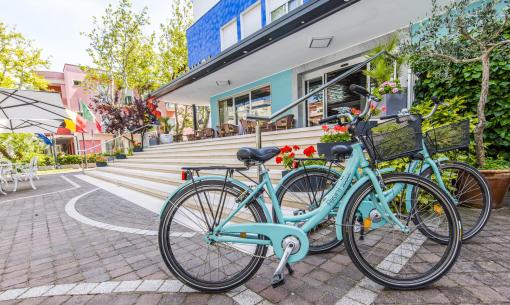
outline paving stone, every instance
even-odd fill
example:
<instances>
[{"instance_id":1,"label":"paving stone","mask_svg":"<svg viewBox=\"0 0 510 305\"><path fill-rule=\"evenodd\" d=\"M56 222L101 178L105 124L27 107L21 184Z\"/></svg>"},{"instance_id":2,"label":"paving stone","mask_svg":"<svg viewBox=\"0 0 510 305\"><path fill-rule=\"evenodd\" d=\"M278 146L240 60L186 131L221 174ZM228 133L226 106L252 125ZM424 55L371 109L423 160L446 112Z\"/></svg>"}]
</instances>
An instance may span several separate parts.
<instances>
[{"instance_id":1,"label":"paving stone","mask_svg":"<svg viewBox=\"0 0 510 305\"><path fill-rule=\"evenodd\" d=\"M161 292L178 292L183 286L183 285L180 281L176 280L167 280L163 282L163 284L159 287L158 291Z\"/></svg>"},{"instance_id":2,"label":"paving stone","mask_svg":"<svg viewBox=\"0 0 510 305\"><path fill-rule=\"evenodd\" d=\"M1 294L0 295L0 301L7 300L11 300L15 299L29 289L27 288L21 288L17 289L14 289L8 290Z\"/></svg>"},{"instance_id":3,"label":"paving stone","mask_svg":"<svg viewBox=\"0 0 510 305\"><path fill-rule=\"evenodd\" d=\"M108 282L103 282L98 285L93 289L89 292L92 294L102 294L111 293L115 288L119 286L120 282L112 281L106 281Z\"/></svg>"},{"instance_id":4,"label":"paving stone","mask_svg":"<svg viewBox=\"0 0 510 305\"><path fill-rule=\"evenodd\" d=\"M54 296L61 295L65 294L77 285L78 284L62 284L60 285L56 285L43 294L43 296Z\"/></svg>"},{"instance_id":5,"label":"paving stone","mask_svg":"<svg viewBox=\"0 0 510 305\"><path fill-rule=\"evenodd\" d=\"M141 292L146 291L152 292L153 291L158 291L159 287L160 288L164 281L162 280L144 280L136 290L137 291Z\"/></svg>"},{"instance_id":6,"label":"paving stone","mask_svg":"<svg viewBox=\"0 0 510 305\"><path fill-rule=\"evenodd\" d=\"M128 292L135 291L136 289L142 282L141 280L138 280L134 281L124 281L119 284L114 290L114 292Z\"/></svg>"},{"instance_id":7,"label":"paving stone","mask_svg":"<svg viewBox=\"0 0 510 305\"><path fill-rule=\"evenodd\" d=\"M69 295L83 295L87 294L96 287L98 286L98 283L80 283L66 293Z\"/></svg>"},{"instance_id":8,"label":"paving stone","mask_svg":"<svg viewBox=\"0 0 510 305\"><path fill-rule=\"evenodd\" d=\"M17 298L23 299L24 298L30 298L39 297L41 296L49 290L55 286L51 285L49 286L42 286L31 288Z\"/></svg>"},{"instance_id":9,"label":"paving stone","mask_svg":"<svg viewBox=\"0 0 510 305\"><path fill-rule=\"evenodd\" d=\"M233 297L234 301L235 301L241 305L252 305L256 304L261 301L262 301L262 297L254 292L250 290L244 290L244 291L240 293Z\"/></svg>"}]
</instances>

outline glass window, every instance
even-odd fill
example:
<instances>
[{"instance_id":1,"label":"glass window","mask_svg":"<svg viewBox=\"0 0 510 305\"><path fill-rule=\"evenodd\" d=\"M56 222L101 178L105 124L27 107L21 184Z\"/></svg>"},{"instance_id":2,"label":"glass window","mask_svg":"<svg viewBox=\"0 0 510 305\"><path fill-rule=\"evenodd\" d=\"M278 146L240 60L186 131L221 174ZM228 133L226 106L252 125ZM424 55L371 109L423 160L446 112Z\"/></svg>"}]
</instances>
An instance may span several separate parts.
<instances>
[{"instance_id":1,"label":"glass window","mask_svg":"<svg viewBox=\"0 0 510 305\"><path fill-rule=\"evenodd\" d=\"M221 29L221 50L223 50L237 43L237 23L235 19L229 23L222 28Z\"/></svg>"},{"instance_id":2,"label":"glass window","mask_svg":"<svg viewBox=\"0 0 510 305\"><path fill-rule=\"evenodd\" d=\"M261 6L262 5L258 4L250 8L244 13L242 15L242 38L246 37L250 35L258 30L262 27L261 10Z\"/></svg>"},{"instance_id":3,"label":"glass window","mask_svg":"<svg viewBox=\"0 0 510 305\"><path fill-rule=\"evenodd\" d=\"M338 82L326 89L327 111L327 116L334 115L338 113L338 107L352 107L360 109L362 99L357 94L353 93L348 89L351 84L361 85L360 86L366 87L367 83L366 77L362 70L353 74ZM350 68L346 68L338 71L332 72L327 74L327 80L329 81L333 79L343 73Z\"/></svg>"},{"instance_id":4,"label":"glass window","mask_svg":"<svg viewBox=\"0 0 510 305\"><path fill-rule=\"evenodd\" d=\"M251 91L251 114L258 116L271 116L271 105L272 103L271 98L270 85L265 87L261 88Z\"/></svg>"},{"instance_id":5,"label":"glass window","mask_svg":"<svg viewBox=\"0 0 510 305\"><path fill-rule=\"evenodd\" d=\"M272 2L270 6L271 7L270 20L272 21L276 20L291 11L295 9L301 4L302 0L295 0L283 1L283 2L283 4L279 5L282 1L280 0L272 0Z\"/></svg>"},{"instance_id":6,"label":"glass window","mask_svg":"<svg viewBox=\"0 0 510 305\"><path fill-rule=\"evenodd\" d=\"M246 119L246 117L250 112L250 97L249 93L236 97L235 98L236 117L237 123L241 119Z\"/></svg>"},{"instance_id":7,"label":"glass window","mask_svg":"<svg viewBox=\"0 0 510 305\"><path fill-rule=\"evenodd\" d=\"M218 102L219 112L219 123L222 124L226 123L235 124L235 118L234 111L233 102L232 98L229 98Z\"/></svg>"},{"instance_id":8,"label":"glass window","mask_svg":"<svg viewBox=\"0 0 510 305\"><path fill-rule=\"evenodd\" d=\"M319 124L319 120L323 118L324 112L324 93L325 92L321 91L314 95L307 100L308 126L315 126ZM323 80L321 76L317 78L306 81L306 94L307 94L318 88L323 85Z\"/></svg>"}]
</instances>

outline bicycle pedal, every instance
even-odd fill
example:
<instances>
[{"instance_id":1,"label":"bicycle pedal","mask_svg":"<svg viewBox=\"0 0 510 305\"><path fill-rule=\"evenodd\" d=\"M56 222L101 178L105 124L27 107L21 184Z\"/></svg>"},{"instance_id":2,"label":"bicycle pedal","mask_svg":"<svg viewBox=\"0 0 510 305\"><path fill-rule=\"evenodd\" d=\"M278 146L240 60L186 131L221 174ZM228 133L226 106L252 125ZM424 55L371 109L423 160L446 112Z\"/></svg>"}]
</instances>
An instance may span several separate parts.
<instances>
[{"instance_id":1,"label":"bicycle pedal","mask_svg":"<svg viewBox=\"0 0 510 305\"><path fill-rule=\"evenodd\" d=\"M277 273L279 274L274 274L272 279L272 283L271 284L273 288L275 288L284 284L285 282L284 278L283 273Z\"/></svg>"}]
</instances>

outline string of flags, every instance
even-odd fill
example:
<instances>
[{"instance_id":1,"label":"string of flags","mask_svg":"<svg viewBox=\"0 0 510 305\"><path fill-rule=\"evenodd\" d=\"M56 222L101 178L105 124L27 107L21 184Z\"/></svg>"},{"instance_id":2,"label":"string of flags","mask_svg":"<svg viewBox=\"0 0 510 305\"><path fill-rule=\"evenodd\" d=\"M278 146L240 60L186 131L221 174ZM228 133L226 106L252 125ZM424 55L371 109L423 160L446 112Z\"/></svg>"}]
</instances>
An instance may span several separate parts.
<instances>
[{"instance_id":1,"label":"string of flags","mask_svg":"<svg viewBox=\"0 0 510 305\"><path fill-rule=\"evenodd\" d=\"M84 102L80 101L80 105L83 116L73 111L66 109L67 114L69 118L64 120L65 124L65 128L66 128L73 132L82 133L88 133L87 122L94 122L97 130L100 134L102 131L102 127L101 123L97 120L92 112L89 108Z\"/></svg>"}]
</instances>

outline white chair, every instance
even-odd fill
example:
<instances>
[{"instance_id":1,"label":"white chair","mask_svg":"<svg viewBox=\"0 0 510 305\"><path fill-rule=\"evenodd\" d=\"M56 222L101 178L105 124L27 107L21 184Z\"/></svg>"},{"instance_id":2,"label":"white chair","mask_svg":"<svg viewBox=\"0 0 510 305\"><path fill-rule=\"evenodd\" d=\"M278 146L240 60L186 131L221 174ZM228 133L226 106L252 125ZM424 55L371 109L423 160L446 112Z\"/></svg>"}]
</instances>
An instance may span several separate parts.
<instances>
[{"instance_id":1,"label":"white chair","mask_svg":"<svg viewBox=\"0 0 510 305\"><path fill-rule=\"evenodd\" d=\"M13 192L17 191L18 181L29 181L33 189L36 190L33 180L33 178L40 179L37 175L38 167L38 157L36 156L31 159L29 164L19 165L15 166L11 172L11 177L14 182L14 187Z\"/></svg>"},{"instance_id":2,"label":"white chair","mask_svg":"<svg viewBox=\"0 0 510 305\"><path fill-rule=\"evenodd\" d=\"M2 161L0 161L0 193L4 195L8 195L7 194L4 190L5 190L4 186L7 186L8 183L7 176L11 174L9 173L8 172L8 165L6 162Z\"/></svg>"}]
</instances>

